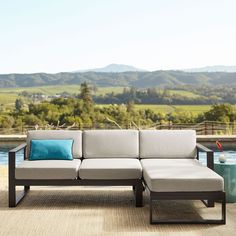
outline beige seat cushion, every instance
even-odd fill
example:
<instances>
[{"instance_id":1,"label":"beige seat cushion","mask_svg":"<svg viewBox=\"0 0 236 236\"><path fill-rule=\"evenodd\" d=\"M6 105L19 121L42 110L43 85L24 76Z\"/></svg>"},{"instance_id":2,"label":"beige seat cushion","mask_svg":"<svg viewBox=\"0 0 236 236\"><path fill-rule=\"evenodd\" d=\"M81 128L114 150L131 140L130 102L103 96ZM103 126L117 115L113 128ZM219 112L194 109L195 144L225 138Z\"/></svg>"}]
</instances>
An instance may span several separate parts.
<instances>
[{"instance_id":1,"label":"beige seat cushion","mask_svg":"<svg viewBox=\"0 0 236 236\"><path fill-rule=\"evenodd\" d=\"M77 178L78 174L78 170L81 163L81 159L75 159L73 160L45 160L33 161L25 160L16 167L15 174L16 179L73 179Z\"/></svg>"},{"instance_id":2,"label":"beige seat cushion","mask_svg":"<svg viewBox=\"0 0 236 236\"><path fill-rule=\"evenodd\" d=\"M142 177L142 168L140 163L139 160L135 159L125 158L119 158L121 159L116 158L112 159L105 158L103 159L84 159L79 169L79 177L82 179L138 179Z\"/></svg>"},{"instance_id":3,"label":"beige seat cushion","mask_svg":"<svg viewBox=\"0 0 236 236\"><path fill-rule=\"evenodd\" d=\"M222 191L224 188L224 183L223 178L210 169L205 166L201 165L197 160L189 159L142 159L141 162L143 170L143 176L146 183L151 191L156 192L167 192L198 191Z\"/></svg>"}]
</instances>

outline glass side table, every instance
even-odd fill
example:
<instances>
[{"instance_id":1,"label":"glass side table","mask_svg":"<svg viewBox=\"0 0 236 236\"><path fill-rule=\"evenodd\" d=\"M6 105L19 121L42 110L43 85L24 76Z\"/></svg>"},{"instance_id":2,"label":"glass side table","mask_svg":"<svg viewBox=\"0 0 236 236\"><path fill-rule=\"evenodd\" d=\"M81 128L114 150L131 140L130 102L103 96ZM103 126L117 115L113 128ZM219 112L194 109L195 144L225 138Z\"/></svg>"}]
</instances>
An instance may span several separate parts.
<instances>
[{"instance_id":1,"label":"glass side table","mask_svg":"<svg viewBox=\"0 0 236 236\"><path fill-rule=\"evenodd\" d=\"M226 193L226 202L231 203L236 202L236 162L231 160L227 160L225 163L215 162L214 164L214 168L215 172L222 176L224 179L224 189Z\"/></svg>"}]
</instances>

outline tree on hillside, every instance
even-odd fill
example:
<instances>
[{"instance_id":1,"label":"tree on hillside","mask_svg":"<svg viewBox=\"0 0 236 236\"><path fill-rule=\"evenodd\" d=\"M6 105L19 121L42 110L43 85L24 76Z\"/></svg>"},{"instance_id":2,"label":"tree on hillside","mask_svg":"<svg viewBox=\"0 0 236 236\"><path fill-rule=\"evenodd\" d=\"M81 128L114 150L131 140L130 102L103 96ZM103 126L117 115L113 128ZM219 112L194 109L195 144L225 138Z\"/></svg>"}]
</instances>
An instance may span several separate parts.
<instances>
[{"instance_id":1,"label":"tree on hillside","mask_svg":"<svg viewBox=\"0 0 236 236\"><path fill-rule=\"evenodd\" d=\"M22 99L18 98L20 99L16 99L15 102L15 108L17 112L21 111L23 107L24 103L23 103Z\"/></svg>"},{"instance_id":2,"label":"tree on hillside","mask_svg":"<svg viewBox=\"0 0 236 236\"><path fill-rule=\"evenodd\" d=\"M94 116L94 104L92 94L92 90L90 86L85 82L81 84L80 91L80 99L81 99L83 103L82 104L82 108L81 112L78 113L82 114L80 113L85 113L91 117L93 114Z\"/></svg>"},{"instance_id":3,"label":"tree on hillside","mask_svg":"<svg viewBox=\"0 0 236 236\"><path fill-rule=\"evenodd\" d=\"M127 105L126 103L127 111L127 112L132 113L136 112L135 111L134 102L133 100L129 101L128 101Z\"/></svg>"},{"instance_id":4,"label":"tree on hillside","mask_svg":"<svg viewBox=\"0 0 236 236\"><path fill-rule=\"evenodd\" d=\"M90 89L89 85L85 82L81 84L80 91L80 98L86 103L93 103L92 92L91 87Z\"/></svg>"}]
</instances>

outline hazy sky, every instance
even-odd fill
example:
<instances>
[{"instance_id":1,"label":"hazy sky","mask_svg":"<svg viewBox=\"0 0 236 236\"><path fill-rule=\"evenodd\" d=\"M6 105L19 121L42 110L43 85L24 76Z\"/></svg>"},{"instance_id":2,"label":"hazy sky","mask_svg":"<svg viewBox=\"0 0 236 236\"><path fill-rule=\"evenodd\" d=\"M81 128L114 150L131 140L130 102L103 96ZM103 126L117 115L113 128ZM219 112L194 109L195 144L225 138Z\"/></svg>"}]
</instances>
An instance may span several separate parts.
<instances>
[{"instance_id":1,"label":"hazy sky","mask_svg":"<svg viewBox=\"0 0 236 236\"><path fill-rule=\"evenodd\" d=\"M0 73L19 73L72 71L82 69L101 67L111 63L126 64L149 70L166 69L179 69L197 67L209 65L236 65L236 0L230 0L8 0L0 0Z\"/></svg>"}]
</instances>

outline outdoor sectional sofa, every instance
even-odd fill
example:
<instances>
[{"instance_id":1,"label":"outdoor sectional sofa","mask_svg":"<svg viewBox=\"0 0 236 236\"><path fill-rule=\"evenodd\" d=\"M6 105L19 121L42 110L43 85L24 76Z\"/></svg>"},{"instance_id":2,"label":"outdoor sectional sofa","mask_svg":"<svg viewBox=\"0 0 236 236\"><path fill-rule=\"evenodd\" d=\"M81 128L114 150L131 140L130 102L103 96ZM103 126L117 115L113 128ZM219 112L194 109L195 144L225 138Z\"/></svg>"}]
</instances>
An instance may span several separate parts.
<instances>
[{"instance_id":1,"label":"outdoor sectional sofa","mask_svg":"<svg viewBox=\"0 0 236 236\"><path fill-rule=\"evenodd\" d=\"M196 133L192 130L95 130L78 131L57 130L42 130L38 131L29 131L27 135L27 143L21 145L17 147L9 152L9 207L15 207L24 196L31 186L57 186L77 185L84 186L89 185L94 186L98 185L103 186L133 186L136 207L143 207L143 192L145 188L149 192L150 200L150 223L217 223L225 224L226 219L225 198L223 178L213 171L213 152L205 147L196 143ZM221 202L221 219L175 220L159 220L153 219L153 202L159 200L200 200L204 202L206 206L213 207L215 201ZM31 146L32 140L50 140L52 139L64 140L68 139L73 140L72 150L73 160L38 160L34 161L28 160ZM207 162L207 167L198 162L198 156L199 150L206 152ZM24 151L24 161L16 166L16 153L23 149ZM19 196L16 195L16 186L24 186L23 194Z\"/></svg>"}]
</instances>

